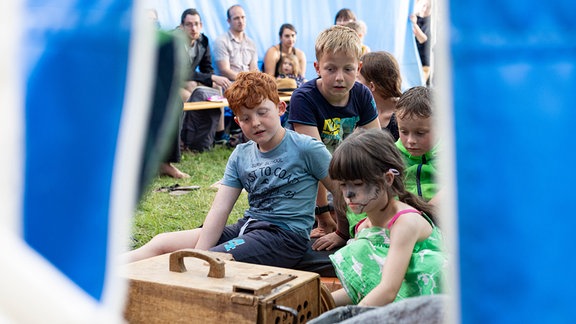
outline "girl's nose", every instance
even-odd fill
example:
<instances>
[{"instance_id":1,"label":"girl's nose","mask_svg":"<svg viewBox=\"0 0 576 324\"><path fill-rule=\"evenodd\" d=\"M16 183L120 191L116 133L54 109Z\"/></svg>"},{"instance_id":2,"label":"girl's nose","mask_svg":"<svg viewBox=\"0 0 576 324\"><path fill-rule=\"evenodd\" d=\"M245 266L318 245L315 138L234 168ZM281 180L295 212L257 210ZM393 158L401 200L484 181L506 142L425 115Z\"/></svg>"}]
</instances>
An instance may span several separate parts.
<instances>
[{"instance_id":1,"label":"girl's nose","mask_svg":"<svg viewBox=\"0 0 576 324\"><path fill-rule=\"evenodd\" d=\"M348 198L354 198L356 195L355 191L351 190L352 189L347 188L345 193L345 197Z\"/></svg>"}]
</instances>

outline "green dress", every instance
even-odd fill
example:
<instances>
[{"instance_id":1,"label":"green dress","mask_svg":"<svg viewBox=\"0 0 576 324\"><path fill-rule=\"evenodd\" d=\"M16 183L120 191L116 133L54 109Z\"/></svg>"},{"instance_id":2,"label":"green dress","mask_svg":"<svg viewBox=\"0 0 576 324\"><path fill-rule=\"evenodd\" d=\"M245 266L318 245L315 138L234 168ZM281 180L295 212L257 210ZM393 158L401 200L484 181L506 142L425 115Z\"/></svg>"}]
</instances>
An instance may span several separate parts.
<instances>
[{"instance_id":1,"label":"green dress","mask_svg":"<svg viewBox=\"0 0 576 324\"><path fill-rule=\"evenodd\" d=\"M366 295L380 283L382 274L381 270L389 250L390 238L390 232L389 228L371 227L362 230L353 241L330 256L331 261L336 269L336 273L348 295L354 304L358 304ZM442 250L443 246L442 234L426 215L422 215L433 225L432 234L424 240L416 243L410 261L405 277L395 301L416 296L442 293L443 285L443 274L446 264L446 259Z\"/></svg>"}]
</instances>

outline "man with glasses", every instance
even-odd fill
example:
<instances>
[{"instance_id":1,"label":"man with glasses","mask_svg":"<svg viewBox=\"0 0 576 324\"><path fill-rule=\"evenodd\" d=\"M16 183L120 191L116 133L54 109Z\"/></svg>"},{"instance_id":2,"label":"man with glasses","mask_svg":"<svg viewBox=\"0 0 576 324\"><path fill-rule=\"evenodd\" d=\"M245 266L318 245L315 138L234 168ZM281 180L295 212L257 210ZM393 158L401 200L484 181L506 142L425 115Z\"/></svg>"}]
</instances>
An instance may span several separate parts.
<instances>
[{"instance_id":1,"label":"man with glasses","mask_svg":"<svg viewBox=\"0 0 576 324\"><path fill-rule=\"evenodd\" d=\"M181 92L183 102L203 100L215 95L219 95L232 84L228 78L214 74L208 38L202 32L202 20L197 10L192 8L184 11L181 16L181 23L178 28L184 36L184 41L181 48L185 53L184 58L188 73L185 77L186 83ZM180 135L183 146L190 150L201 152L212 148L216 131L224 128L223 107L219 110L213 109L185 112ZM214 89L206 88L197 86L213 87Z\"/></svg>"},{"instance_id":2,"label":"man with glasses","mask_svg":"<svg viewBox=\"0 0 576 324\"><path fill-rule=\"evenodd\" d=\"M185 102L190 96L191 92L196 86L201 85L210 87L215 86L222 88L223 91L230 86L231 82L228 78L214 74L214 69L212 65L212 60L210 50L209 40L202 32L203 24L199 12L195 9L191 8L184 11L181 16L181 23L179 27L185 36L184 48L187 54L186 60L189 73L186 77L187 82L182 97Z\"/></svg>"}]
</instances>

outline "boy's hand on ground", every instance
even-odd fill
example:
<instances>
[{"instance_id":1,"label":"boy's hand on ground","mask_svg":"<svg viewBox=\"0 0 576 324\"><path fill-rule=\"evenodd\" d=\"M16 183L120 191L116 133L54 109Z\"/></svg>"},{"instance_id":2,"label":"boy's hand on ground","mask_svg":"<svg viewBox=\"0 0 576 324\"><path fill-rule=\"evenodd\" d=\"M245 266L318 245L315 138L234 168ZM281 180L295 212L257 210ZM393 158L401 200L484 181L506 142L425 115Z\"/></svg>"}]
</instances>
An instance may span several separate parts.
<instances>
[{"instance_id":1,"label":"boy's hand on ground","mask_svg":"<svg viewBox=\"0 0 576 324\"><path fill-rule=\"evenodd\" d=\"M325 236L325 235L336 231L337 227L336 223L333 219L328 212L325 213L320 215L320 213L317 218L318 222L318 224L317 228L312 229L310 237L313 238L317 238Z\"/></svg>"},{"instance_id":2,"label":"boy's hand on ground","mask_svg":"<svg viewBox=\"0 0 576 324\"><path fill-rule=\"evenodd\" d=\"M310 236L312 238L319 238L324 236L327 234L325 229L323 228L318 227L313 229L312 230Z\"/></svg>"},{"instance_id":3,"label":"boy's hand on ground","mask_svg":"<svg viewBox=\"0 0 576 324\"><path fill-rule=\"evenodd\" d=\"M332 250L340 247L345 245L346 241L334 232L327 234L319 238L313 243L312 248L314 250Z\"/></svg>"}]
</instances>

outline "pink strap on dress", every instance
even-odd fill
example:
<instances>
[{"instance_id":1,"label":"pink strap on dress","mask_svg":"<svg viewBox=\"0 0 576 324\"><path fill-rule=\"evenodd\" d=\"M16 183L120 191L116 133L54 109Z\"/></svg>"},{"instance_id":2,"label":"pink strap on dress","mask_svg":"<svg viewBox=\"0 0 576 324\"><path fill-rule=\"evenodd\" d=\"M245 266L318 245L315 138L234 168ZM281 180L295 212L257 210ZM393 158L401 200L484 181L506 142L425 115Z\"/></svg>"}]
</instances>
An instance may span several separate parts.
<instances>
[{"instance_id":1,"label":"pink strap on dress","mask_svg":"<svg viewBox=\"0 0 576 324\"><path fill-rule=\"evenodd\" d=\"M358 229L361 224L367 220L367 217L362 219L355 225L354 229L354 233L355 235L358 234Z\"/></svg>"},{"instance_id":2,"label":"pink strap on dress","mask_svg":"<svg viewBox=\"0 0 576 324\"><path fill-rule=\"evenodd\" d=\"M391 220L389 222L387 228L390 229L391 227L395 222L398 218L400 216L407 213L414 213L423 214L419 211L414 209L407 209L405 210L399 211L399 212L395 214Z\"/></svg>"}]
</instances>

